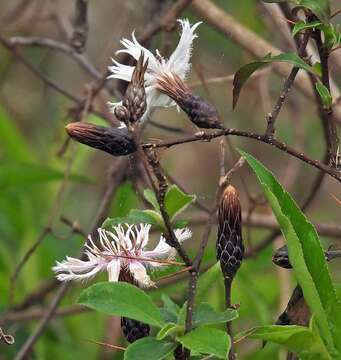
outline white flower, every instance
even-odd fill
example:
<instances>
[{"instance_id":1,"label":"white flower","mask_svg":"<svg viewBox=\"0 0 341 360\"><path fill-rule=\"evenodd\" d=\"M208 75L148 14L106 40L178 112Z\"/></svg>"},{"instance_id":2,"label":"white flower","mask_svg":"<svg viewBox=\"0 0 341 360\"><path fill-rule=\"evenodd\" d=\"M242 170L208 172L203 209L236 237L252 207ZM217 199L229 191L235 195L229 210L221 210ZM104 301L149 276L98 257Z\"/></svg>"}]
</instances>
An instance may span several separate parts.
<instances>
[{"instance_id":1,"label":"white flower","mask_svg":"<svg viewBox=\"0 0 341 360\"><path fill-rule=\"evenodd\" d=\"M145 85L147 100L147 108L141 120L145 120L153 107L167 107L176 105L175 102L166 95L161 93L157 88L157 79L159 75L175 73L184 81L190 69L190 61L192 50L192 42L197 36L194 32L201 23L200 21L192 26L187 19L184 20L178 20L182 27L182 31L179 43L169 59L163 58L157 49L155 57L149 50L143 47L136 39L133 31L132 36L132 41L127 39L122 39L121 44L126 48L116 52L130 54L136 61L143 52L145 59L148 59L148 67L145 76ZM121 64L113 59L114 66L108 67L112 74L107 78L115 78L130 82L132 77L134 66L129 66ZM118 103L109 103L113 109L117 106L123 104L120 102Z\"/></svg>"},{"instance_id":2,"label":"white flower","mask_svg":"<svg viewBox=\"0 0 341 360\"><path fill-rule=\"evenodd\" d=\"M118 281L121 270L129 275L139 286L144 287L156 286L147 274L147 268L153 268L163 266L169 261L175 258L176 254L175 249L169 246L162 235L158 244L154 250L148 251L145 248L149 240L149 231L151 226L147 224L140 224L140 226L130 225L121 226L123 225L114 226L114 232L99 228L99 246L95 245L90 236L88 243L85 244L86 249L85 254L88 259L84 261L76 258L66 257L66 260L57 263L53 270L57 275L57 279L61 281L80 280L87 280L93 277L98 273L102 271L107 271L109 276L109 281L113 282ZM188 228L174 230L179 243L191 237L191 232Z\"/></svg>"}]
</instances>

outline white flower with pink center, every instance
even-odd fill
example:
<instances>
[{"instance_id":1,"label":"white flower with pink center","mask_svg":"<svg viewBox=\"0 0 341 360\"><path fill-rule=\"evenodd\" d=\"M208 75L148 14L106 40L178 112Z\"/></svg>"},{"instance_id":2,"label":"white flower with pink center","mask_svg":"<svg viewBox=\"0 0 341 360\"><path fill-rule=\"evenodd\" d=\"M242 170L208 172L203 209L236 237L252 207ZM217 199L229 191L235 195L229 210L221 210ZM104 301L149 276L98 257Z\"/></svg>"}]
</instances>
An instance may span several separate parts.
<instances>
[{"instance_id":1,"label":"white flower with pink center","mask_svg":"<svg viewBox=\"0 0 341 360\"><path fill-rule=\"evenodd\" d=\"M88 260L82 260L71 257L66 257L66 260L57 263L53 270L57 275L57 279L61 281L82 280L86 280L90 279L100 272L104 271L108 272L109 281L113 282L118 281L119 277L121 271L128 271L134 281L141 287L150 287L155 285L147 273L147 269L152 269L167 265L167 263L174 259L176 255L175 249L168 245L165 238L161 236L158 244L154 249L149 251L145 249L149 241L149 233L151 225L147 224L138 225L119 225L113 227L114 232L100 228L98 229L99 239L99 244L96 246L90 236L85 246L86 247L85 254ZM177 229L173 232L180 243L192 236L191 231L187 228L182 229Z\"/></svg>"}]
</instances>

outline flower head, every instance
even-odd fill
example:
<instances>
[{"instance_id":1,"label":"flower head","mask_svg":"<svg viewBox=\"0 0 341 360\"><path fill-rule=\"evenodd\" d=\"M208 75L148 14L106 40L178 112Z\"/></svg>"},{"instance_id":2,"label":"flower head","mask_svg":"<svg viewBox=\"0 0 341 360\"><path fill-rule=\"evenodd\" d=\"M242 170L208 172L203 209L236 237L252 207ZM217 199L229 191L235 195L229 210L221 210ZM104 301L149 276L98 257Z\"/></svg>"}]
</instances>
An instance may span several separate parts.
<instances>
[{"instance_id":1,"label":"flower head","mask_svg":"<svg viewBox=\"0 0 341 360\"><path fill-rule=\"evenodd\" d=\"M178 44L171 56L167 59L163 58L157 50L156 55L152 54L149 50L143 47L136 39L134 32L132 34L132 41L127 39L122 39L121 44L126 48L116 52L118 53L126 53L130 55L137 61L143 52L145 58L148 59L148 67L144 77L147 99L147 109L141 120L145 120L148 114L153 107L166 107L175 105L174 101L166 95L161 93L157 87L158 77L165 73L175 73L184 81L190 68L190 61L192 50L192 42L197 36L194 32L201 22L199 22L191 26L188 20L178 20L182 28L181 36ZM132 78L134 67L118 63L115 59L113 61L115 65L108 68L112 73L108 78L115 78L130 82ZM110 103L113 108L114 108L122 103Z\"/></svg>"},{"instance_id":2,"label":"flower head","mask_svg":"<svg viewBox=\"0 0 341 360\"><path fill-rule=\"evenodd\" d=\"M156 268L164 265L169 261L175 258L176 254L176 250L168 245L165 238L161 235L158 245L151 251L145 250L149 240L150 224L140 224L139 226L133 225L123 225L114 226L113 232L100 228L98 229L99 239L99 244L95 245L90 236L85 246L86 250L85 253L87 260L81 260L76 258L68 257L63 261L57 263L53 270L57 275L57 279L61 281L80 280L86 280L90 279L100 272L107 271L109 276L109 281L117 281L122 278L126 279L130 279L142 287L150 287L155 285L146 272L150 268ZM187 228L174 230L179 243L191 237L191 231Z\"/></svg>"}]
</instances>

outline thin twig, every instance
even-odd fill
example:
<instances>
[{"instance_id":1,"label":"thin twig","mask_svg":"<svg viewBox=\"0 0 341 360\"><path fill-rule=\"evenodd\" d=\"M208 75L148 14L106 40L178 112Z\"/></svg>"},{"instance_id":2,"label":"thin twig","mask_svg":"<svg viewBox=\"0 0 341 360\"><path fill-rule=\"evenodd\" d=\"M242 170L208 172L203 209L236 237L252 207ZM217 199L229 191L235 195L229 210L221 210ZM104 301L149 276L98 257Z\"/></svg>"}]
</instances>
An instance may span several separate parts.
<instances>
[{"instance_id":1,"label":"thin twig","mask_svg":"<svg viewBox=\"0 0 341 360\"><path fill-rule=\"evenodd\" d=\"M280 141L276 139L270 138L265 135L229 128L224 129L210 132L210 133L202 131L196 134L180 139L168 141L164 141L159 143L148 143L141 145L145 148L169 148L176 145L200 141L209 141L215 138L223 136L238 136L250 138L273 146L284 152L285 152L318 169L323 172L328 174L340 182L341 182L341 174L334 169L322 163L318 160L311 159L306 155L301 152L299 152Z\"/></svg>"}]
</instances>

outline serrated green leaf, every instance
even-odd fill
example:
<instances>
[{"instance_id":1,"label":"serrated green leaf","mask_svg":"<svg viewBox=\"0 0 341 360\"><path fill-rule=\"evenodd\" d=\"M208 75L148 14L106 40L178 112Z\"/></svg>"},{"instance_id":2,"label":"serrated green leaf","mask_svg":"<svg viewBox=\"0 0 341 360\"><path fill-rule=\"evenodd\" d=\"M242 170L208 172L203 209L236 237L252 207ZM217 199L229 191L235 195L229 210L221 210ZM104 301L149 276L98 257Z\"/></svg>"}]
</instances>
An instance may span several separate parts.
<instances>
[{"instance_id":1,"label":"serrated green leaf","mask_svg":"<svg viewBox=\"0 0 341 360\"><path fill-rule=\"evenodd\" d=\"M298 21L294 26L292 30L292 35L294 36L303 30L312 29L317 28L323 24L321 21L316 20L308 23L306 23L303 21Z\"/></svg>"},{"instance_id":2,"label":"serrated green leaf","mask_svg":"<svg viewBox=\"0 0 341 360\"><path fill-rule=\"evenodd\" d=\"M148 295L142 290L137 287L125 282L103 282L95 284L84 290L82 292L79 298L78 303L106 314L130 318L152 325L156 326L161 328L164 324L163 318L159 310Z\"/></svg>"},{"instance_id":3,"label":"serrated green leaf","mask_svg":"<svg viewBox=\"0 0 341 360\"><path fill-rule=\"evenodd\" d=\"M155 194L151 189L145 189L144 192L144 196L147 201L152 205L157 212L160 212L160 208Z\"/></svg>"},{"instance_id":4,"label":"serrated green leaf","mask_svg":"<svg viewBox=\"0 0 341 360\"><path fill-rule=\"evenodd\" d=\"M234 320L238 317L238 311L233 309L228 309L223 312L217 312L207 303L201 303L195 311L193 318L193 327L197 327L203 325L215 324L224 323Z\"/></svg>"},{"instance_id":5,"label":"serrated green leaf","mask_svg":"<svg viewBox=\"0 0 341 360\"><path fill-rule=\"evenodd\" d=\"M320 82L316 82L315 87L320 96L324 107L326 108L330 108L332 104L332 97L328 89Z\"/></svg>"},{"instance_id":6,"label":"serrated green leaf","mask_svg":"<svg viewBox=\"0 0 341 360\"><path fill-rule=\"evenodd\" d=\"M316 75L318 75L315 69L304 62L296 53L291 52L289 53L284 53L279 55L273 56L270 54L259 60L252 62L241 67L235 74L233 82L233 108L235 108L242 88L247 81L254 72L259 69L271 63L276 62L285 62L289 63L298 68L303 69Z\"/></svg>"},{"instance_id":7,"label":"serrated green leaf","mask_svg":"<svg viewBox=\"0 0 341 360\"><path fill-rule=\"evenodd\" d=\"M213 355L221 359L226 359L231 346L230 338L225 331L220 330L213 328L203 327L199 327L182 336L178 337L177 340L185 347L196 353L203 354L208 354Z\"/></svg>"},{"instance_id":8,"label":"serrated green leaf","mask_svg":"<svg viewBox=\"0 0 341 360\"><path fill-rule=\"evenodd\" d=\"M241 150L239 150L256 174L280 226L287 243L290 262L292 265L298 282L302 288L305 299L310 308L311 312L315 314L317 323L322 337L330 351L334 351L334 345L339 352L341 349L341 313L340 303L333 286L321 244L315 228L307 219L289 193L286 192L273 174L251 155Z\"/></svg>"},{"instance_id":9,"label":"serrated green leaf","mask_svg":"<svg viewBox=\"0 0 341 360\"><path fill-rule=\"evenodd\" d=\"M157 341L158 340L162 340L166 337L168 336L177 335L179 336L183 334L184 332L184 326L173 323L167 323L167 324L163 326L164 327L160 329L156 336Z\"/></svg>"},{"instance_id":10,"label":"serrated green leaf","mask_svg":"<svg viewBox=\"0 0 341 360\"><path fill-rule=\"evenodd\" d=\"M164 202L166 210L171 220L173 220L178 214L186 209L188 205L195 201L196 197L195 195L191 195L184 193L177 185L173 185L169 187L165 196Z\"/></svg>"},{"instance_id":11,"label":"serrated green leaf","mask_svg":"<svg viewBox=\"0 0 341 360\"><path fill-rule=\"evenodd\" d=\"M124 360L139 360L143 359L154 360L159 360L164 359L170 355L176 348L176 344L172 342L162 341L158 341L152 337L146 337L141 339L140 339L129 345L124 354Z\"/></svg>"}]
</instances>

